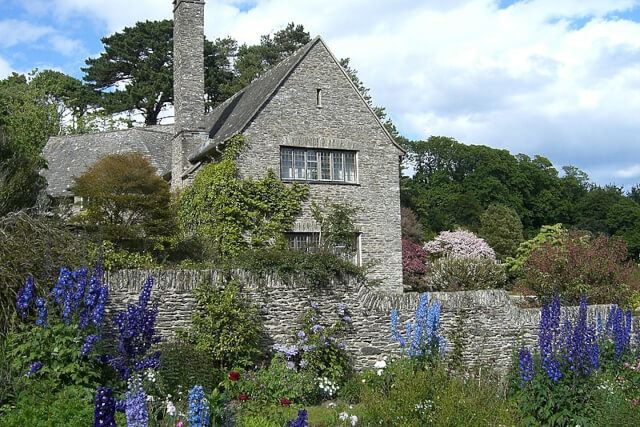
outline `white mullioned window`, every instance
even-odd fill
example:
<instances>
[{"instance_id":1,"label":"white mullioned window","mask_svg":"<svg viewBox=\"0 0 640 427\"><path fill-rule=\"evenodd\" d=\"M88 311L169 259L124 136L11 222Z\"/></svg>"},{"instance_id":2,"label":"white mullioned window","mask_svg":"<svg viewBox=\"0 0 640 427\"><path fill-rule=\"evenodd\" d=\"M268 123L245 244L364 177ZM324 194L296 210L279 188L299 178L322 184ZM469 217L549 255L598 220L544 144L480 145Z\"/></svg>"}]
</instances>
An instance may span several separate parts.
<instances>
[{"instance_id":1,"label":"white mullioned window","mask_svg":"<svg viewBox=\"0 0 640 427\"><path fill-rule=\"evenodd\" d=\"M280 154L280 177L284 180L291 180L320 182L324 181L329 182L357 183L358 178L357 169L357 151L317 149L288 147L281 147Z\"/></svg>"}]
</instances>

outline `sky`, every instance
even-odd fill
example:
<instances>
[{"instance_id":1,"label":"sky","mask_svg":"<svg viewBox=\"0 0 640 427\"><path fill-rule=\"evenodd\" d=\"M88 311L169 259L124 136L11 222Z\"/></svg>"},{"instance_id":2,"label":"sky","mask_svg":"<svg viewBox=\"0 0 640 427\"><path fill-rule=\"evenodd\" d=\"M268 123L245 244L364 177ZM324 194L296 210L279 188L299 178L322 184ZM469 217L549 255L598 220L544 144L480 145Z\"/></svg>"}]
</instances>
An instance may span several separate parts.
<instances>
[{"instance_id":1,"label":"sky","mask_svg":"<svg viewBox=\"0 0 640 427\"><path fill-rule=\"evenodd\" d=\"M370 88L374 105L385 107L401 134L411 139L425 139L432 135L447 135L467 144L478 144L508 150L513 154L541 155L551 160L558 169L567 164L587 172L591 181L601 185L614 184L629 189L640 180L640 0L249 0L206 0L205 35L211 40L228 36L251 45L259 42L260 35L280 30L290 22L303 25L312 36L321 35L337 58L349 57L363 83ZM81 79L85 59L102 53L101 38L141 21L171 18L172 0L0 0L0 79L15 71L22 73L35 69L55 69Z\"/></svg>"}]
</instances>

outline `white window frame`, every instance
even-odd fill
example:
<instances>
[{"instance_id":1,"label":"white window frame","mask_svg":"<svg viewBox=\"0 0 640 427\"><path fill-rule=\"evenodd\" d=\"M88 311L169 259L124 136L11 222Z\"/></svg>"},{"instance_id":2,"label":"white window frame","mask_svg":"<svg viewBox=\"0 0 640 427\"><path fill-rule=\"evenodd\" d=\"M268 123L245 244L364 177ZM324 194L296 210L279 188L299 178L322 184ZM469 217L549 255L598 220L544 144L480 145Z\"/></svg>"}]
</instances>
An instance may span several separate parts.
<instances>
[{"instance_id":1,"label":"white window frame","mask_svg":"<svg viewBox=\"0 0 640 427\"><path fill-rule=\"evenodd\" d=\"M358 152L350 150L338 150L281 146L280 149L280 179L288 181L296 181L307 182L357 184L359 176L358 169ZM328 179L323 177L323 165L327 163L322 160L327 158L328 154ZM314 169L308 166L315 163L316 179L310 179L309 171ZM300 154L303 154L304 163L303 170L300 170L300 162L301 158ZM348 163L351 168L348 173L347 158L352 158L353 162ZM310 155L315 156L315 160L309 160ZM339 164L341 168L338 172L335 167ZM295 162L297 157L298 163Z\"/></svg>"}]
</instances>

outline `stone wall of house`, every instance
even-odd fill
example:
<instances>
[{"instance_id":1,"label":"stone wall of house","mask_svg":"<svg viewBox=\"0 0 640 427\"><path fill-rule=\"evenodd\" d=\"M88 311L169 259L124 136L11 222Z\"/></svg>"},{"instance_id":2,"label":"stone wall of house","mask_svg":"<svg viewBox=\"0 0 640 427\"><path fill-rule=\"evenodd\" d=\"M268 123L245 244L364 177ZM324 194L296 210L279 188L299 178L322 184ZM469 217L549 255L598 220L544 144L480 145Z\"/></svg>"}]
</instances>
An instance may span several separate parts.
<instances>
[{"instance_id":1,"label":"stone wall of house","mask_svg":"<svg viewBox=\"0 0 640 427\"><path fill-rule=\"evenodd\" d=\"M262 277L236 270L230 275L243 284L245 293L260 310L269 337L270 343L291 343L297 331L299 314L310 306L311 302L317 302L324 318L336 320L338 304L345 303L352 322L352 330L344 340L359 369L369 368L384 355L400 354L397 343L390 342L390 310L399 309L398 326L413 318L420 297L419 293L392 294L380 292L355 279L337 281L322 288L284 281L272 276ZM531 347L536 343L540 309L520 309L504 290L485 290L478 291L429 293L430 301L437 300L441 302L441 324L448 343L449 355L452 351L452 332L457 329L461 338L463 363L469 367L489 367L505 373L510 365L513 350L523 344ZM167 339L175 336L175 330L187 328L194 302L193 289L204 280L218 282L222 277L219 272L212 270L193 271L181 270L125 270L107 273L104 281L110 285L111 312L124 308L126 304L136 302L143 284L149 274L155 277L152 299L158 306L157 328ZM591 306L589 315L594 317L598 311L606 318L607 306ZM577 307L564 309L569 313L576 313Z\"/></svg>"},{"instance_id":2,"label":"stone wall of house","mask_svg":"<svg viewBox=\"0 0 640 427\"><path fill-rule=\"evenodd\" d=\"M318 232L319 227L311 216L310 202L322 203L325 199L339 203L347 202L359 209L354 221L360 231L360 259L362 264L374 263L369 276L381 281L381 287L388 292L402 293L402 276L399 177L399 156L401 152L390 140L380 124L325 46L319 39L244 131L247 146L238 160L239 174L244 177L263 177L269 168L280 174L280 146L357 151L357 183L349 184L310 182L310 198L303 206L303 214L295 221L292 232ZM322 90L322 103L317 105L317 89Z\"/></svg>"}]
</instances>

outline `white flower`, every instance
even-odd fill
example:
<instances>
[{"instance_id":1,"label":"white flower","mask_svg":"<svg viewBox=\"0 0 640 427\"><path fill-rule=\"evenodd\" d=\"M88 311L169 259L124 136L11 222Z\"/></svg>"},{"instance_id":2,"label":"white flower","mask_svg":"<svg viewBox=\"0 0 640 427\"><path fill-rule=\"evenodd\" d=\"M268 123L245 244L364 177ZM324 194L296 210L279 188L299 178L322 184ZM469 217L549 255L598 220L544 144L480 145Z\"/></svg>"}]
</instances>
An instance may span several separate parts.
<instances>
[{"instance_id":1,"label":"white flower","mask_svg":"<svg viewBox=\"0 0 640 427\"><path fill-rule=\"evenodd\" d=\"M387 360L387 356L384 356L383 359L383 361L386 361Z\"/></svg>"},{"instance_id":2,"label":"white flower","mask_svg":"<svg viewBox=\"0 0 640 427\"><path fill-rule=\"evenodd\" d=\"M343 412L339 414L339 419L343 421L348 419L349 415L348 413L344 412Z\"/></svg>"},{"instance_id":3,"label":"white flower","mask_svg":"<svg viewBox=\"0 0 640 427\"><path fill-rule=\"evenodd\" d=\"M383 371L384 370L380 369L377 371L377 375L380 376L381 376Z\"/></svg>"},{"instance_id":4,"label":"white flower","mask_svg":"<svg viewBox=\"0 0 640 427\"><path fill-rule=\"evenodd\" d=\"M366 383L366 379L362 379L362 383Z\"/></svg>"},{"instance_id":5,"label":"white flower","mask_svg":"<svg viewBox=\"0 0 640 427\"><path fill-rule=\"evenodd\" d=\"M352 427L356 425L358 421L358 417L356 415L352 415L350 419Z\"/></svg>"},{"instance_id":6,"label":"white flower","mask_svg":"<svg viewBox=\"0 0 640 427\"><path fill-rule=\"evenodd\" d=\"M384 369L386 366L386 362L383 360L379 360L381 361L377 361L374 365L374 368L379 369Z\"/></svg>"},{"instance_id":7,"label":"white flower","mask_svg":"<svg viewBox=\"0 0 640 427\"><path fill-rule=\"evenodd\" d=\"M151 395L147 395L147 396L146 400L152 402L154 401L154 397Z\"/></svg>"},{"instance_id":8,"label":"white flower","mask_svg":"<svg viewBox=\"0 0 640 427\"><path fill-rule=\"evenodd\" d=\"M171 401L168 401L167 403L167 407L166 411L168 415L173 416L174 416L176 412L176 408Z\"/></svg>"},{"instance_id":9,"label":"white flower","mask_svg":"<svg viewBox=\"0 0 640 427\"><path fill-rule=\"evenodd\" d=\"M336 405L336 403L332 402L327 405L329 408L334 408Z\"/></svg>"}]
</instances>

